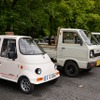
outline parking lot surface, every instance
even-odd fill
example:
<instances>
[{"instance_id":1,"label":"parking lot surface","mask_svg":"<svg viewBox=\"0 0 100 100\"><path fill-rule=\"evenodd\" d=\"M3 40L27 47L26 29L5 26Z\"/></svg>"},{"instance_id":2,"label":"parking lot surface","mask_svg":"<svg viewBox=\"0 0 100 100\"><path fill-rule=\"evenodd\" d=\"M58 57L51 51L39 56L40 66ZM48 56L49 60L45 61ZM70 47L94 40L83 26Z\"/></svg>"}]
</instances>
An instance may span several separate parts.
<instances>
[{"instance_id":1,"label":"parking lot surface","mask_svg":"<svg viewBox=\"0 0 100 100\"><path fill-rule=\"evenodd\" d=\"M57 83L53 84L47 83L36 86L34 91L33 93L28 95L21 92L20 91L17 85L14 83L3 80L0 79L0 100L100 100L100 67L95 67L94 69L87 73L85 72L81 72L78 77L72 78L70 78L66 76L65 77L65 73L64 75L62 71L61 73L61 77L58 79Z\"/></svg>"}]
</instances>

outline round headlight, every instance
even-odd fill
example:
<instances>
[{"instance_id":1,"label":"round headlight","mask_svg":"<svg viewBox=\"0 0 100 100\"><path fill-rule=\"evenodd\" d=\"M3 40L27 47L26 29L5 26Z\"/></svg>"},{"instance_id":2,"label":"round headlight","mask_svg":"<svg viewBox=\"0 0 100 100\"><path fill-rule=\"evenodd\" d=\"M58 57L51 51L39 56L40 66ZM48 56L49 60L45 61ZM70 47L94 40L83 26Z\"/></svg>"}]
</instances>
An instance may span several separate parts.
<instances>
[{"instance_id":1,"label":"round headlight","mask_svg":"<svg viewBox=\"0 0 100 100\"><path fill-rule=\"evenodd\" d=\"M35 70L36 74L40 75L42 72L43 71L39 68L38 68Z\"/></svg>"},{"instance_id":2,"label":"round headlight","mask_svg":"<svg viewBox=\"0 0 100 100\"><path fill-rule=\"evenodd\" d=\"M90 52L90 58L93 58L94 56L94 51L92 49Z\"/></svg>"}]
</instances>

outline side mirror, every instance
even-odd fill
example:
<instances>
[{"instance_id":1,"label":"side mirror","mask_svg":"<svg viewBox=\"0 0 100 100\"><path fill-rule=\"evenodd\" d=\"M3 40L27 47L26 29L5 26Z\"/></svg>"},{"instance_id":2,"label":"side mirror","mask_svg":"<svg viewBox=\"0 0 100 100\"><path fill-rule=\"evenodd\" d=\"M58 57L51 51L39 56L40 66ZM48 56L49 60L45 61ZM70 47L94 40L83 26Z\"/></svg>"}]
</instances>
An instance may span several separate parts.
<instances>
[{"instance_id":1,"label":"side mirror","mask_svg":"<svg viewBox=\"0 0 100 100\"><path fill-rule=\"evenodd\" d=\"M8 58L11 59L15 60L17 57L16 53L14 51L10 51L9 53L8 51Z\"/></svg>"}]
</instances>

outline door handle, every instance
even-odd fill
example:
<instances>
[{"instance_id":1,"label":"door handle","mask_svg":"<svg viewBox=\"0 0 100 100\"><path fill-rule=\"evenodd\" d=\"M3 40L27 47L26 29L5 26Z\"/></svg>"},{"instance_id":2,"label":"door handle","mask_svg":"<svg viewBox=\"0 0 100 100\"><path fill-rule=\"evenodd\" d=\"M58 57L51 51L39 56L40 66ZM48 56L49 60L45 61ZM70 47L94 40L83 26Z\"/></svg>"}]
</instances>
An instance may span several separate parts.
<instances>
[{"instance_id":1,"label":"door handle","mask_svg":"<svg viewBox=\"0 0 100 100\"><path fill-rule=\"evenodd\" d=\"M62 47L62 49L65 49L65 47Z\"/></svg>"}]
</instances>

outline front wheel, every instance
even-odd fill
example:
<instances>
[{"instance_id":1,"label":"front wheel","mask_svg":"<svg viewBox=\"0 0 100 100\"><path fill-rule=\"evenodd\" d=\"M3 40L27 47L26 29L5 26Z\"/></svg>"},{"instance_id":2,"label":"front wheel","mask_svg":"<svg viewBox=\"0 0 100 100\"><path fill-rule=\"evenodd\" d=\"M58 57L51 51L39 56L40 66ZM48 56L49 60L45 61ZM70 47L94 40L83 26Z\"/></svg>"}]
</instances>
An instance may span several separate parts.
<instances>
[{"instance_id":1,"label":"front wheel","mask_svg":"<svg viewBox=\"0 0 100 100\"><path fill-rule=\"evenodd\" d=\"M74 77L78 75L79 73L79 69L76 63L75 63L71 61L70 62L66 62L65 66L64 67L64 71L66 75L70 77Z\"/></svg>"},{"instance_id":2,"label":"front wheel","mask_svg":"<svg viewBox=\"0 0 100 100\"><path fill-rule=\"evenodd\" d=\"M20 79L19 84L20 88L23 93L30 94L34 89L34 85L30 83L29 79L25 77L24 77Z\"/></svg>"}]
</instances>

